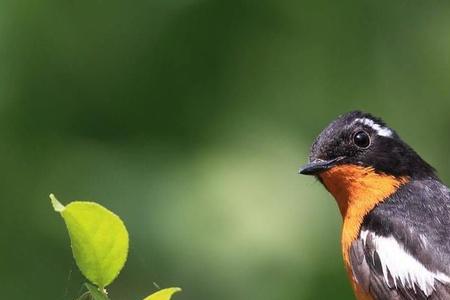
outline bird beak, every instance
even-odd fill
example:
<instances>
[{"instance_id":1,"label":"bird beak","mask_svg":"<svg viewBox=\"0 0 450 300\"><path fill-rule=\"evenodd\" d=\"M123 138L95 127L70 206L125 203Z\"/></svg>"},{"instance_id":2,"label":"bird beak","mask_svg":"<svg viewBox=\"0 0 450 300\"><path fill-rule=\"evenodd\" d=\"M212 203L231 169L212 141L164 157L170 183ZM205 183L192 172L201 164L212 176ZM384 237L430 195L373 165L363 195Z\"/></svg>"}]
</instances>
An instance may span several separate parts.
<instances>
[{"instance_id":1,"label":"bird beak","mask_svg":"<svg viewBox=\"0 0 450 300\"><path fill-rule=\"evenodd\" d=\"M299 173L299 174L308 175L316 175L335 166L337 162L343 159L343 157L339 157L331 160L326 160L316 159L305 165L300 168Z\"/></svg>"}]
</instances>

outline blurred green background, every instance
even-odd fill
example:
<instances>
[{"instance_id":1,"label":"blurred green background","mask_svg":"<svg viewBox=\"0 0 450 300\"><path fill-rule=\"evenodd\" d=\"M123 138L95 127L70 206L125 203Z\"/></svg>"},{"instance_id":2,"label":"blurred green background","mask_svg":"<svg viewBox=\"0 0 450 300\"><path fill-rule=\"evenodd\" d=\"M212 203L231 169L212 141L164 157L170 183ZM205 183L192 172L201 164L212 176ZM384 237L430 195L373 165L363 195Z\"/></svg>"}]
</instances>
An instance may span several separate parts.
<instances>
[{"instance_id":1,"label":"blurred green background","mask_svg":"<svg viewBox=\"0 0 450 300\"><path fill-rule=\"evenodd\" d=\"M0 273L1 299L75 299L84 281L72 260L69 240L61 218L52 211L47 195L53 191L63 203L78 199L95 200L120 215L127 224L131 239L130 259L118 279L109 288L114 300L140 299L154 290L153 281L163 287L178 285L185 289L176 299L206 300L255 299L348 299L352 297L341 259L339 240L341 220L333 198L312 178L297 176L297 168L306 161L310 144L324 126L339 114L354 109L364 109L382 117L439 171L444 181L450 182L449 146L450 112L450 1L306 1L264 0L256 1L158 0L136 1L30 1L18 0L0 2L0 165L2 170L0 212Z\"/></svg>"}]
</instances>

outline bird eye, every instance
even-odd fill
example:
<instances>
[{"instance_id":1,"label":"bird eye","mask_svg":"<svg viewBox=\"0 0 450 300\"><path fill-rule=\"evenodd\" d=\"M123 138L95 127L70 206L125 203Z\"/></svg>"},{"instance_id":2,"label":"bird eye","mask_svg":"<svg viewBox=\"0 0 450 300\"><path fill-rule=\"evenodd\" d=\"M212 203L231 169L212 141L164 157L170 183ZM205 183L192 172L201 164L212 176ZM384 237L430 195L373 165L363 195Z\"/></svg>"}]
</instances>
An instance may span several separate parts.
<instances>
[{"instance_id":1,"label":"bird eye","mask_svg":"<svg viewBox=\"0 0 450 300\"><path fill-rule=\"evenodd\" d=\"M370 144L370 138L368 134L364 131L359 131L354 135L353 140L355 145L361 148L367 148Z\"/></svg>"}]
</instances>

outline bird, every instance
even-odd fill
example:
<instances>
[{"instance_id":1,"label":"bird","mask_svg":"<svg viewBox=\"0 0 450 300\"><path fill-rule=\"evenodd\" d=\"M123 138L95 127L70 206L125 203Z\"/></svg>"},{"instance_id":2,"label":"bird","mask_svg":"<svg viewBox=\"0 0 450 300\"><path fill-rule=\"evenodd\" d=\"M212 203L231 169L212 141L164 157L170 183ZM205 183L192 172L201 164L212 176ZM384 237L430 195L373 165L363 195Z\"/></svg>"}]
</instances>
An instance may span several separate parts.
<instances>
[{"instance_id":1,"label":"bird","mask_svg":"<svg viewBox=\"0 0 450 300\"><path fill-rule=\"evenodd\" d=\"M428 163L391 128L380 118L364 111L352 111L341 115L333 121L320 133L311 146L308 163L299 169L300 174L315 176L336 200L342 219L341 247L345 268L356 298L360 300L383 300L450 299L450 190L440 179L435 169Z\"/></svg>"}]
</instances>

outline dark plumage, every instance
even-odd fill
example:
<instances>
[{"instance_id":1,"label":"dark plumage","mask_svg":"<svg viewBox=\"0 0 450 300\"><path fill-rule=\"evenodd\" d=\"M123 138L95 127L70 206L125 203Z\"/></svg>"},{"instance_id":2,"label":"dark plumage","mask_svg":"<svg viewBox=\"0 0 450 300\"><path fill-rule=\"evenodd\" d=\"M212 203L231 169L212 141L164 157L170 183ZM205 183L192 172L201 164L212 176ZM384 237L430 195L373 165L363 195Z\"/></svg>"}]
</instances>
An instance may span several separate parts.
<instances>
[{"instance_id":1,"label":"dark plumage","mask_svg":"<svg viewBox=\"0 0 450 300\"><path fill-rule=\"evenodd\" d=\"M344 260L358 299L450 299L450 191L439 179L434 169L426 162L391 129L381 119L360 111L353 111L339 117L325 128L312 145L308 164L299 171L303 174L315 175L335 197L339 205L344 221L342 239Z\"/></svg>"},{"instance_id":2,"label":"dark plumage","mask_svg":"<svg viewBox=\"0 0 450 300\"><path fill-rule=\"evenodd\" d=\"M450 274L450 191L446 186L435 180L414 180L399 188L397 192L375 207L365 218L361 227L361 231L369 231L384 237L394 237L407 252L430 271L435 273ZM377 253L373 244L367 240L365 244L359 239L352 242L351 253L352 269L355 277L359 282L364 284L366 289L372 293L375 299L450 299L450 285L439 283L438 288L427 298L417 285L414 289L406 288L397 282L397 288L391 288L396 285L390 276L390 287L382 280L383 276Z\"/></svg>"},{"instance_id":3,"label":"dark plumage","mask_svg":"<svg viewBox=\"0 0 450 300\"><path fill-rule=\"evenodd\" d=\"M409 146L403 141L393 129L388 128L392 133L392 137L381 136L377 135L375 130L369 126L353 122L357 119L367 119L372 121L382 127L387 127L386 123L379 118L375 117L370 114L359 111L353 111L339 117L325 128L312 145L310 155L310 160L318 158L327 160L342 156L346 157L340 164L348 163L352 163L364 166L371 166L380 171L397 176L409 176L415 178L437 178L434 169L426 162ZM360 130L365 130L372 136L372 146L366 149L361 149L355 146L352 142L352 136Z\"/></svg>"}]
</instances>

